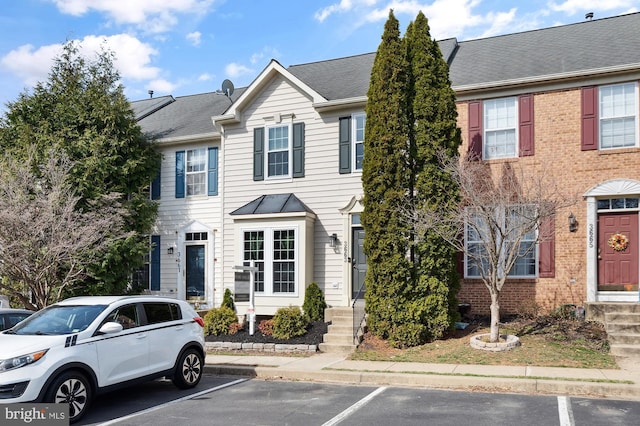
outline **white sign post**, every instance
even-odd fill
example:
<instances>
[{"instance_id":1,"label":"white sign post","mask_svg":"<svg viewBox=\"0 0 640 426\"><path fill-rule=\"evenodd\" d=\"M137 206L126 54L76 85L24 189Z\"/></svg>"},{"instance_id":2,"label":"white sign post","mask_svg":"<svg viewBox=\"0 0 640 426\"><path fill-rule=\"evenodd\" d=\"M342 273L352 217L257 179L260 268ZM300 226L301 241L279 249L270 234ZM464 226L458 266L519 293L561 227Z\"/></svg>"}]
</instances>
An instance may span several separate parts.
<instances>
[{"instance_id":1,"label":"white sign post","mask_svg":"<svg viewBox=\"0 0 640 426\"><path fill-rule=\"evenodd\" d=\"M255 314L254 297L254 293L255 273L258 269L255 265L254 260L251 260L249 266L234 266L234 269L242 270L244 272L250 272L249 293L249 306L247 311L249 324L249 331L250 335L254 335L255 325Z\"/></svg>"}]
</instances>

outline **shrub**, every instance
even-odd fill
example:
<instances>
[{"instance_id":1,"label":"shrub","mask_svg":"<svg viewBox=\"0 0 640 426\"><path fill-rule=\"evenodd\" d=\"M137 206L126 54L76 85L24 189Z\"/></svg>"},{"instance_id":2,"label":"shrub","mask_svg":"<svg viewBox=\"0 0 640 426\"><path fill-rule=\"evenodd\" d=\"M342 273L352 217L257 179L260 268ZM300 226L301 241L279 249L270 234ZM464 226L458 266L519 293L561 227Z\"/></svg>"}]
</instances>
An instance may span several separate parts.
<instances>
[{"instance_id":1,"label":"shrub","mask_svg":"<svg viewBox=\"0 0 640 426\"><path fill-rule=\"evenodd\" d=\"M233 335L244 329L244 325L238 322L235 322L229 325L228 333L229 335Z\"/></svg>"},{"instance_id":2,"label":"shrub","mask_svg":"<svg viewBox=\"0 0 640 426\"><path fill-rule=\"evenodd\" d=\"M319 321L324 320L324 311L327 306L323 293L318 286L316 282L313 282L306 288L303 306L303 310L311 322L312 321Z\"/></svg>"},{"instance_id":3,"label":"shrub","mask_svg":"<svg viewBox=\"0 0 640 426\"><path fill-rule=\"evenodd\" d=\"M230 329L230 325L238 321L236 314L231 308L222 305L221 307L212 309L205 315L204 319L205 325L204 329L205 335L219 335L228 334Z\"/></svg>"},{"instance_id":4,"label":"shrub","mask_svg":"<svg viewBox=\"0 0 640 426\"><path fill-rule=\"evenodd\" d=\"M287 308L279 308L273 318L273 337L280 339L289 339L293 337L304 335L306 333L309 322L307 317L303 313L299 307L290 306Z\"/></svg>"},{"instance_id":5,"label":"shrub","mask_svg":"<svg viewBox=\"0 0 640 426\"><path fill-rule=\"evenodd\" d=\"M267 336L272 336L273 334L273 319L269 319L267 320L261 320L258 326L258 328L262 335Z\"/></svg>"},{"instance_id":6,"label":"shrub","mask_svg":"<svg viewBox=\"0 0 640 426\"><path fill-rule=\"evenodd\" d=\"M235 312L236 311L231 290L228 288L224 290L223 300L221 306L223 307L227 307L231 309Z\"/></svg>"}]
</instances>

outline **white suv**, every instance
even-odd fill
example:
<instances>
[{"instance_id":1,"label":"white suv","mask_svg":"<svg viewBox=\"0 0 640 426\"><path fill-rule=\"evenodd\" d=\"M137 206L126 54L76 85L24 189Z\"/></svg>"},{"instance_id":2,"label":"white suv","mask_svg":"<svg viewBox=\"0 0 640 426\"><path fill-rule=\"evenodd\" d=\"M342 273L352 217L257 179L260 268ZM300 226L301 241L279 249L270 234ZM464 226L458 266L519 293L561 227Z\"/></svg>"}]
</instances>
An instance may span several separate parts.
<instances>
[{"instance_id":1,"label":"white suv","mask_svg":"<svg viewBox=\"0 0 640 426\"><path fill-rule=\"evenodd\" d=\"M203 320L186 301L151 296L96 296L71 298L45 308L0 334L0 403L46 402L69 403L70 422L78 421L86 412L94 396L128 384L169 376L176 386L184 389L196 386L202 378L205 352L204 347Z\"/></svg>"}]
</instances>

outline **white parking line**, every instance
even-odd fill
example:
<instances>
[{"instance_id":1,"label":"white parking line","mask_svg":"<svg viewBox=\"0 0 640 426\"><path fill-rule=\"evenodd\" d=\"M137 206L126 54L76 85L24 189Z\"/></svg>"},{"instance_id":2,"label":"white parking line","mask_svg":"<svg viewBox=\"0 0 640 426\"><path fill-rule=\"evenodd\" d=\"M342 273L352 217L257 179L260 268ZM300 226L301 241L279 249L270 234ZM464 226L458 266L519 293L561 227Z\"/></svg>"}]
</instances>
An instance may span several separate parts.
<instances>
[{"instance_id":1,"label":"white parking line","mask_svg":"<svg viewBox=\"0 0 640 426\"><path fill-rule=\"evenodd\" d=\"M195 398L221 389L241 383L249 379L239 379L232 382L226 383L216 387L207 389L194 394L188 395L184 397L161 404L132 414L111 420L107 422L101 423L97 426L106 426L116 424L122 421L127 420L140 415L155 411L157 410L174 404L180 402Z\"/></svg>"},{"instance_id":2,"label":"white parking line","mask_svg":"<svg viewBox=\"0 0 640 426\"><path fill-rule=\"evenodd\" d=\"M572 411L569 398L565 396L558 396L558 407L560 426L573 426L575 425Z\"/></svg>"},{"instance_id":3,"label":"white parking line","mask_svg":"<svg viewBox=\"0 0 640 426\"><path fill-rule=\"evenodd\" d=\"M365 405L376 396L388 388L384 387L380 387L350 407L346 409L342 412L327 422L326 422L321 426L330 426L337 425L359 409Z\"/></svg>"}]
</instances>

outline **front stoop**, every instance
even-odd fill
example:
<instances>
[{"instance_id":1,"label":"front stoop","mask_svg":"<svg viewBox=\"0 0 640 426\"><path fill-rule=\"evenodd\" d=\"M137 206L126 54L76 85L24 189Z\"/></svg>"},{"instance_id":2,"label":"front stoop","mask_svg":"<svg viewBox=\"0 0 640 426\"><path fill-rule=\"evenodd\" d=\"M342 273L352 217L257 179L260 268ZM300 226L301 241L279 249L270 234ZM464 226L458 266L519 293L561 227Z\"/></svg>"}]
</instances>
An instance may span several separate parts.
<instances>
[{"instance_id":1,"label":"front stoop","mask_svg":"<svg viewBox=\"0 0 640 426\"><path fill-rule=\"evenodd\" d=\"M629 303L619 302L617 303L599 303L587 308L593 315L587 315L587 319L595 319L604 323L608 336L610 347L610 354L619 357L638 359L640 362L640 304L631 302Z\"/></svg>"},{"instance_id":2,"label":"front stoop","mask_svg":"<svg viewBox=\"0 0 640 426\"><path fill-rule=\"evenodd\" d=\"M335 308L327 308L325 311L325 320L331 322L328 328L328 332L323 337L323 343L320 343L319 348L320 352L333 353L351 353L356 349L357 345L354 340L353 333L353 311L351 307L339 307Z\"/></svg>"}]
</instances>

